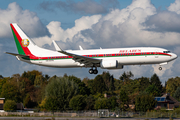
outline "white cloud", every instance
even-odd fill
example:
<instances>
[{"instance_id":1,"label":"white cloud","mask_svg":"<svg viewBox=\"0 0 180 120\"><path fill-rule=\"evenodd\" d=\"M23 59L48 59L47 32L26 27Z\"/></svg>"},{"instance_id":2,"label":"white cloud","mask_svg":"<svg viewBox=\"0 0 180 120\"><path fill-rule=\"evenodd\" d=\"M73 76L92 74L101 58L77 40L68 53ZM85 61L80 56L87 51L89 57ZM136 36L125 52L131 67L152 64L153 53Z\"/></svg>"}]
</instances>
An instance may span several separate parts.
<instances>
[{"instance_id":1,"label":"white cloud","mask_svg":"<svg viewBox=\"0 0 180 120\"><path fill-rule=\"evenodd\" d=\"M75 26L71 28L69 28L65 30L64 31L61 27L61 23L56 21L54 21L50 22L47 26L47 28L51 34L51 37L47 36L44 37L34 38L34 41L36 41L38 45L42 46L43 44L48 43L49 45L53 42L50 40L53 40L65 42L70 41L68 42L73 42L75 39L82 40L82 39L78 39L82 37L84 42L86 42L88 43L93 42L88 40L79 33L83 30L90 29L91 29L92 26L98 22L101 17L101 15L95 15L91 16L84 16L79 19L78 18L75 22Z\"/></svg>"},{"instance_id":2,"label":"white cloud","mask_svg":"<svg viewBox=\"0 0 180 120\"><path fill-rule=\"evenodd\" d=\"M176 0L174 1L176 2L172 3L171 4L167 9L170 11L177 12L175 13L180 14L180 0Z\"/></svg>"},{"instance_id":3,"label":"white cloud","mask_svg":"<svg viewBox=\"0 0 180 120\"><path fill-rule=\"evenodd\" d=\"M32 37L44 36L44 35L48 34L48 32L46 28L43 25L40 20L34 12L30 12L29 10L24 10L15 2L9 4L7 9L3 10L4 9L0 9L0 29L0 37L2 38L6 37L10 37L11 34L10 23L18 23L24 30L27 33Z\"/></svg>"}]
</instances>

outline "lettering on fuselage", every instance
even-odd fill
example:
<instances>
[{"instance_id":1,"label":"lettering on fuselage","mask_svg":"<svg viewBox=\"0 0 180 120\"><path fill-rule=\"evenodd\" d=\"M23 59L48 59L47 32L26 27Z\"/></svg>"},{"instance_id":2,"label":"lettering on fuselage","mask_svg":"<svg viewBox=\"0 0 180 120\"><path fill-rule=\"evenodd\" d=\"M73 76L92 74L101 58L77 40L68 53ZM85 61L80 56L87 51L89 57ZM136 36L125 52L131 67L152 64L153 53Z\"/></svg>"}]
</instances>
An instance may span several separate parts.
<instances>
[{"instance_id":1,"label":"lettering on fuselage","mask_svg":"<svg viewBox=\"0 0 180 120\"><path fill-rule=\"evenodd\" d=\"M141 52L141 49L134 49L130 50L120 50L119 53L137 53Z\"/></svg>"}]
</instances>

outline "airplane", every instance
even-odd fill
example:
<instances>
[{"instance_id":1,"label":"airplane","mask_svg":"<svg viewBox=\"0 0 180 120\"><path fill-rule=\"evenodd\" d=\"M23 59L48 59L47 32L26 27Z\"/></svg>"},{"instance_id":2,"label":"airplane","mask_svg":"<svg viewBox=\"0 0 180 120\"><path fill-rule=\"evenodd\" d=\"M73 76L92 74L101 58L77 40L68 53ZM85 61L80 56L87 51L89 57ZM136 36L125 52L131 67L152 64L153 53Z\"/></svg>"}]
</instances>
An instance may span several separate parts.
<instances>
[{"instance_id":1,"label":"airplane","mask_svg":"<svg viewBox=\"0 0 180 120\"><path fill-rule=\"evenodd\" d=\"M14 53L6 52L8 54L15 56L18 60L32 64L34 64L42 66L53 67L64 68L83 67L90 68L89 71L90 74L97 74L98 72L97 67L99 67L103 69L122 69L126 65L134 65L155 64L159 64L159 70L163 70L161 66L166 64L171 61L176 59L177 55L165 49L156 47L141 47L123 48L101 49L103 48L97 49L85 50L80 46L79 45L80 50L66 50L66 51L60 48L57 43L53 40L52 41L56 50L56 51L45 49L37 46L22 30L16 23L12 23L10 24L16 45L17 46L18 54Z\"/></svg>"}]
</instances>

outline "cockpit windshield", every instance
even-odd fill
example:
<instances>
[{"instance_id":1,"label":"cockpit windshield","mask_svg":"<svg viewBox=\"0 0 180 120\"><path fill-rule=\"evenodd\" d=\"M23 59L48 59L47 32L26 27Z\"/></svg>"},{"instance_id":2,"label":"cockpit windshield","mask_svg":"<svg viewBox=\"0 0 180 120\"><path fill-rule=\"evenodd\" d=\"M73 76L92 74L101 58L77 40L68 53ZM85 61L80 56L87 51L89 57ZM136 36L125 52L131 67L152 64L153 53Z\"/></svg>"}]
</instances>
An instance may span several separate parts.
<instances>
[{"instance_id":1,"label":"cockpit windshield","mask_svg":"<svg viewBox=\"0 0 180 120\"><path fill-rule=\"evenodd\" d=\"M170 53L170 51L163 51L163 53Z\"/></svg>"}]
</instances>

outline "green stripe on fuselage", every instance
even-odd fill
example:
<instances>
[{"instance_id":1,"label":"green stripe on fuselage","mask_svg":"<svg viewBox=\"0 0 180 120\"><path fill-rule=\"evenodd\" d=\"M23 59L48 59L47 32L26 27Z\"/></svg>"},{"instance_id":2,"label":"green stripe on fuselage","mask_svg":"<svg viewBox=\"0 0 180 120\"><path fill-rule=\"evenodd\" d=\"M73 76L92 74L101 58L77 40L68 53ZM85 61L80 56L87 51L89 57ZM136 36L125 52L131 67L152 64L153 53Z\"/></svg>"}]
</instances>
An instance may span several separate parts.
<instances>
[{"instance_id":1,"label":"green stripe on fuselage","mask_svg":"<svg viewBox=\"0 0 180 120\"><path fill-rule=\"evenodd\" d=\"M11 28L14 38L18 52L18 53L22 55L26 55L23 50L14 32L12 28Z\"/></svg>"},{"instance_id":2,"label":"green stripe on fuselage","mask_svg":"<svg viewBox=\"0 0 180 120\"><path fill-rule=\"evenodd\" d=\"M141 55L127 55L113 56L103 56L91 57L88 58L92 58L96 58L94 59L99 58L105 58L109 57L107 58L112 57L128 57L141 56L145 56L143 57L148 56L155 56L159 55L163 56L167 56L169 55L155 54L145 54L147 55L143 54ZM32 59L23 57L23 59L28 60L38 61L42 60L46 61L44 60L60 60L69 59L73 59L71 58L60 58L46 59Z\"/></svg>"}]
</instances>

